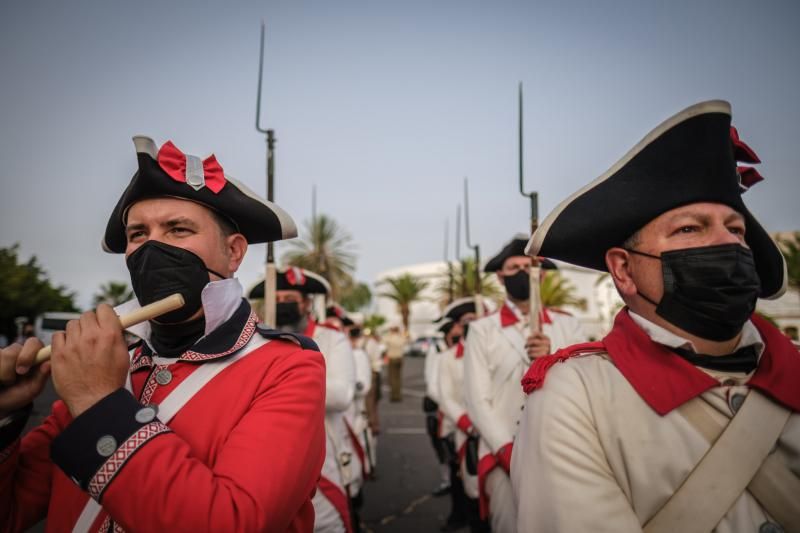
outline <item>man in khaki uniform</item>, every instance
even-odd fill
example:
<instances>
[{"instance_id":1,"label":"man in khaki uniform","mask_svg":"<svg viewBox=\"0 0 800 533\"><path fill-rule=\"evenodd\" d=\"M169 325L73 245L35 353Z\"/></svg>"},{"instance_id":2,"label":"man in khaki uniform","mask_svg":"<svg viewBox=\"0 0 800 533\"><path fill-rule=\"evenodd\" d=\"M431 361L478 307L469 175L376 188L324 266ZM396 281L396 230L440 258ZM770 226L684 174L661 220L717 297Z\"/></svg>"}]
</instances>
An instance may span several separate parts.
<instances>
[{"instance_id":1,"label":"man in khaki uniform","mask_svg":"<svg viewBox=\"0 0 800 533\"><path fill-rule=\"evenodd\" d=\"M390 402L398 402L402 401L402 370L403 356L407 342L406 336L401 333L400 327L395 325L391 327L389 331L383 338L383 342L386 346L386 356L388 360L388 373L390 389Z\"/></svg>"},{"instance_id":2,"label":"man in khaki uniform","mask_svg":"<svg viewBox=\"0 0 800 533\"><path fill-rule=\"evenodd\" d=\"M534 362L522 382L528 396L512 459L512 483L518 506L517 531L707 532L796 531L800 529L800 490L800 354L777 329L753 313L758 297L777 298L786 288L786 265L778 248L741 200L742 191L761 177L751 168L737 167L737 161L757 163L758 159L730 126L730 104L717 100L694 105L659 125L608 172L564 201L551 213L531 239L527 252L609 272L627 307L618 314L613 329L603 341L574 346Z\"/></svg>"}]
</instances>

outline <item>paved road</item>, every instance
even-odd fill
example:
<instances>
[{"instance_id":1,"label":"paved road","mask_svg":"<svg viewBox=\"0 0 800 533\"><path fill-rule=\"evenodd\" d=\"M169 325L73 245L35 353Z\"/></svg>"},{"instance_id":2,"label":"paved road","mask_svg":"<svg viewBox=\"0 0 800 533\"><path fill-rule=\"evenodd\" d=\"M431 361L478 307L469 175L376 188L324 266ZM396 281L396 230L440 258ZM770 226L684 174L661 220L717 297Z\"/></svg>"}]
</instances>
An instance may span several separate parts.
<instances>
[{"instance_id":1,"label":"paved road","mask_svg":"<svg viewBox=\"0 0 800 533\"><path fill-rule=\"evenodd\" d=\"M440 482L439 467L425 430L422 398L424 394L423 358L405 358L403 370L403 381L404 393L402 402L392 403L388 401L389 391L385 390L380 406L381 434L378 445L378 477L376 481L367 483L364 489L365 501L361 516L365 531L379 533L435 532L443 524L450 509L450 497L432 497L431 492Z\"/></svg>"},{"instance_id":2,"label":"paved road","mask_svg":"<svg viewBox=\"0 0 800 533\"><path fill-rule=\"evenodd\" d=\"M424 429L424 417L421 406L424 389L422 358L406 358L403 370L404 393L402 402L390 403L387 389L379 406L382 432L379 438L377 479L367 483L364 489L364 505L361 511L363 531L374 533L424 533L437 531L449 512L449 496L433 497L430 492L440 483L439 469L428 437ZM57 397L50 386L35 403L29 426L37 425L49 412L50 406ZM44 531L42 523L30 531L37 532Z\"/></svg>"}]
</instances>

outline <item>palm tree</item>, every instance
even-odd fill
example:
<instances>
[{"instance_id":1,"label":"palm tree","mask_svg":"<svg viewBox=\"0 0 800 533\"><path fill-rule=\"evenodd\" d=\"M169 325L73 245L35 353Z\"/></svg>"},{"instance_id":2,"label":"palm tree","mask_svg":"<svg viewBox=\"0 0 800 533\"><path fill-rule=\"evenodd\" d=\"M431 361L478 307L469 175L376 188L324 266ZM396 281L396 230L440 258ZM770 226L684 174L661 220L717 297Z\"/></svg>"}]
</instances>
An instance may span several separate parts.
<instances>
[{"instance_id":1,"label":"palm tree","mask_svg":"<svg viewBox=\"0 0 800 533\"><path fill-rule=\"evenodd\" d=\"M105 284L100 286L99 291L93 297L93 306L96 307L101 303L105 303L113 307L121 304L133 298L133 293L126 282L122 282L110 281Z\"/></svg>"},{"instance_id":2,"label":"palm tree","mask_svg":"<svg viewBox=\"0 0 800 533\"><path fill-rule=\"evenodd\" d=\"M355 312L369 305L372 299L372 294L368 285L364 283L358 282L344 287L338 299L339 303L348 311Z\"/></svg>"},{"instance_id":3,"label":"palm tree","mask_svg":"<svg viewBox=\"0 0 800 533\"><path fill-rule=\"evenodd\" d=\"M356 256L353 251L352 236L334 220L329 216L321 214L304 224L305 234L301 239L289 241L288 244L293 248L283 255L283 262L289 265L307 269L324 277L331 285L333 299L338 299L344 287L353 284L352 274L355 269Z\"/></svg>"},{"instance_id":4,"label":"palm tree","mask_svg":"<svg viewBox=\"0 0 800 533\"><path fill-rule=\"evenodd\" d=\"M428 285L428 281L420 280L410 274L407 273L395 278L388 278L380 283L390 285L388 292L380 293L380 296L392 299L397 303L402 319L405 331L408 331L409 325L410 307L411 303L421 299L421 293Z\"/></svg>"},{"instance_id":5,"label":"palm tree","mask_svg":"<svg viewBox=\"0 0 800 533\"><path fill-rule=\"evenodd\" d=\"M558 308L568 306L573 306L585 311L588 302L583 298L577 298L575 295L576 288L566 279L560 276L559 272L553 271L546 271L541 284L540 295L543 306Z\"/></svg>"},{"instance_id":6,"label":"palm tree","mask_svg":"<svg viewBox=\"0 0 800 533\"><path fill-rule=\"evenodd\" d=\"M373 314L366 317L363 325L364 329L368 329L372 332L376 331L376 330L386 322L385 316L378 314Z\"/></svg>"},{"instance_id":7,"label":"palm tree","mask_svg":"<svg viewBox=\"0 0 800 533\"><path fill-rule=\"evenodd\" d=\"M438 283L435 289L437 293L447 306L450 302L450 291L452 286L452 300L460 298L472 296L475 294L475 261L471 258L466 258L459 262L451 263L447 277ZM484 297L496 300L501 300L503 296L503 292L496 282L493 273L481 273L481 293ZM452 285L450 278L452 274Z\"/></svg>"},{"instance_id":8,"label":"palm tree","mask_svg":"<svg viewBox=\"0 0 800 533\"><path fill-rule=\"evenodd\" d=\"M780 247L787 264L788 284L795 288L800 288L800 232L795 232L791 238L784 238L779 240Z\"/></svg>"}]
</instances>

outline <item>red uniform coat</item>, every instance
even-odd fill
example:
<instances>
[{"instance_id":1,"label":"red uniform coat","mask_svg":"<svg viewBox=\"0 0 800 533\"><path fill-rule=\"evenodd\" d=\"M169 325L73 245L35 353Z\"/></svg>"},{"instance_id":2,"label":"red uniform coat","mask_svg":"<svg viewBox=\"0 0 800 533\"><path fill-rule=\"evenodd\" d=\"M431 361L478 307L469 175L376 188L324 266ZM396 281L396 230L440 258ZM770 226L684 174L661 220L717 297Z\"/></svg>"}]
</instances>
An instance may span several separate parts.
<instances>
[{"instance_id":1,"label":"red uniform coat","mask_svg":"<svg viewBox=\"0 0 800 533\"><path fill-rule=\"evenodd\" d=\"M101 503L104 509L92 525L92 532L114 525L128 531L311 531L315 520L311 501L325 455L324 415L325 371L322 355L288 340L272 340L225 369L201 390L165 425L157 419L142 424L134 418L143 403L158 404L201 363L231 355L246 345L256 332L256 318L245 301L228 321L170 364L155 365L146 348L138 352L131 366L133 395L124 389L116 391L73 420L63 402L56 402L50 415L41 426L7 446L0 454L0 523L3 531L23 531L47 515L47 531L70 531L91 495ZM111 434L120 445L110 457L101 457L97 440ZM167 367L172 379L163 385L154 380L158 370Z\"/></svg>"}]
</instances>

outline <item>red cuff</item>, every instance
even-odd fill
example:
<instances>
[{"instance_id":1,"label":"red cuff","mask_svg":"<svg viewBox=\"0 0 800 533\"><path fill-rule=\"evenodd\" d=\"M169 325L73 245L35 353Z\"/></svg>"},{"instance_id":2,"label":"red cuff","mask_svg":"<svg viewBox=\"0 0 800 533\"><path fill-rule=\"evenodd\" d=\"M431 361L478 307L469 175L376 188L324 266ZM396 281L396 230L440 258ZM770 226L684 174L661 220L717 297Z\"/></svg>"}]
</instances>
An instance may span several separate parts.
<instances>
[{"instance_id":1,"label":"red cuff","mask_svg":"<svg viewBox=\"0 0 800 533\"><path fill-rule=\"evenodd\" d=\"M499 449L495 455L497 459L499 464L506 472L506 473L510 473L511 458L512 454L513 443L508 443Z\"/></svg>"},{"instance_id":2,"label":"red cuff","mask_svg":"<svg viewBox=\"0 0 800 533\"><path fill-rule=\"evenodd\" d=\"M463 414L457 421L457 427L463 432L469 434L471 429L473 426L471 420L467 414Z\"/></svg>"}]
</instances>

